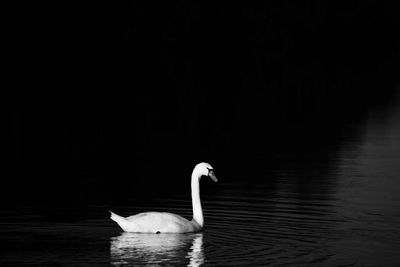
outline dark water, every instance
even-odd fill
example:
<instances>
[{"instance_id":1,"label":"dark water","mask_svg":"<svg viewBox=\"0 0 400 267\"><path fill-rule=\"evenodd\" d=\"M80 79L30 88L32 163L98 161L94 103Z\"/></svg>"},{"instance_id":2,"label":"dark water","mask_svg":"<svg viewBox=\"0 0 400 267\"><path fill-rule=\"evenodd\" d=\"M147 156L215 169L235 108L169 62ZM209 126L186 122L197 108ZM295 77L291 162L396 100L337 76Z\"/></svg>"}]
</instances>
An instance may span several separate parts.
<instances>
[{"instance_id":1,"label":"dark water","mask_svg":"<svg viewBox=\"0 0 400 267\"><path fill-rule=\"evenodd\" d=\"M0 266L100 266L104 265L125 266L263 266L267 265L276 266L310 265L323 266L398 266L400 262L400 156L400 107L384 111L377 109L371 113L366 123L348 125L360 133L354 138L345 138L337 146L334 158L329 164L316 158L303 165L302 161L293 161L265 174L265 179L232 179L217 171L220 181L216 189L201 191L206 226L202 233L188 234L124 234L109 218L107 210L111 207L123 216L149 210L169 211L191 218L191 202L186 195L176 194L172 197L147 199L137 204L112 202L112 199L104 199L104 203L86 206L82 209L72 208L53 208L36 206L13 209L3 209L0 229L1 239L1 249Z\"/></svg>"}]
</instances>

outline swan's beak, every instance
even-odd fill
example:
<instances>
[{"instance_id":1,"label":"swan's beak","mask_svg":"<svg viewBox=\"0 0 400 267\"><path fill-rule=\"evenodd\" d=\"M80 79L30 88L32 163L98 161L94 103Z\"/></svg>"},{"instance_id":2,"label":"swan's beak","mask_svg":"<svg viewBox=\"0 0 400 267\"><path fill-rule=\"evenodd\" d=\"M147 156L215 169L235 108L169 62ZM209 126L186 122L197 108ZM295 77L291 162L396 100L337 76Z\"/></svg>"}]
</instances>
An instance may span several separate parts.
<instances>
[{"instance_id":1,"label":"swan's beak","mask_svg":"<svg viewBox=\"0 0 400 267\"><path fill-rule=\"evenodd\" d=\"M215 175L213 171L211 170L209 171L209 175L215 183L216 182L218 181L218 180Z\"/></svg>"}]
</instances>

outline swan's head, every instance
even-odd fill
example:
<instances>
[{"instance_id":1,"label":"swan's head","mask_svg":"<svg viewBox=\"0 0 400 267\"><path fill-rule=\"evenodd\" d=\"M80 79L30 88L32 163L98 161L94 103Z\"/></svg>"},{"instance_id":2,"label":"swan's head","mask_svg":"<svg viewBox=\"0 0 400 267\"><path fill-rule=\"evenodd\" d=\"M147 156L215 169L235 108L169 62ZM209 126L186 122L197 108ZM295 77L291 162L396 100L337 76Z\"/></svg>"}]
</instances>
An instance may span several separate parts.
<instances>
[{"instance_id":1,"label":"swan's head","mask_svg":"<svg viewBox=\"0 0 400 267\"><path fill-rule=\"evenodd\" d=\"M207 176L211 178L214 182L216 182L218 181L215 175L213 167L210 164L203 162L196 165L193 172L198 174L200 178L202 176Z\"/></svg>"}]
</instances>

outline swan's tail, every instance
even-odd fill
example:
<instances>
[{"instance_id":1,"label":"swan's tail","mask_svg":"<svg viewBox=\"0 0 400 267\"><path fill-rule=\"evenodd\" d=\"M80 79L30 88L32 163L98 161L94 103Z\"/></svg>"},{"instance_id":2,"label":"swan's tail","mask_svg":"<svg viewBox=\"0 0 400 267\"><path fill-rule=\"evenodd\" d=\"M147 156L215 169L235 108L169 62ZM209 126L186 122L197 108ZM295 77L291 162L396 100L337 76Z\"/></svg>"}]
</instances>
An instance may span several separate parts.
<instances>
[{"instance_id":1,"label":"swan's tail","mask_svg":"<svg viewBox=\"0 0 400 267\"><path fill-rule=\"evenodd\" d=\"M114 221L126 232L133 231L131 230L135 228L132 228L134 224L131 222L127 220L127 218L120 216L116 214L109 210L109 211L111 214L110 218Z\"/></svg>"},{"instance_id":2,"label":"swan's tail","mask_svg":"<svg viewBox=\"0 0 400 267\"><path fill-rule=\"evenodd\" d=\"M119 225L120 223L125 221L125 218L116 214L109 210L109 211L111 214L110 218L114 221L118 223Z\"/></svg>"}]
</instances>

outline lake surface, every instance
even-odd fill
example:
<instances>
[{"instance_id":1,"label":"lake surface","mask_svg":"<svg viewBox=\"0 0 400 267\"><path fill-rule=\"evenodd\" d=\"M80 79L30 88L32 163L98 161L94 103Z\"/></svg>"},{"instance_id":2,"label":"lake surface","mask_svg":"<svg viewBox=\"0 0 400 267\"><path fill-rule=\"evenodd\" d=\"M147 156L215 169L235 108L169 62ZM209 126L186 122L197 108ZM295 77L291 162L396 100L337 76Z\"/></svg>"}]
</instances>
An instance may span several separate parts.
<instances>
[{"instance_id":1,"label":"lake surface","mask_svg":"<svg viewBox=\"0 0 400 267\"><path fill-rule=\"evenodd\" d=\"M0 266L218 266L295 266L398 266L400 262L400 165L400 107L383 111L378 109L371 113L365 123L347 125L361 134L353 138L345 138L336 146L335 154L329 162L316 158L307 161L292 159L272 170L256 174L249 171L249 175L265 175L265 179L231 179L216 169L219 184L203 183L204 189L201 194L205 218L205 228L203 232L190 234L144 234L122 233L116 224L109 219L108 208L125 216L149 210L167 211L176 213L191 219L191 203L187 194L176 194L172 196L149 199L144 196L142 202L122 203L106 198L80 208L54 207L43 205L34 205L2 210L0 227L1 243ZM292 155L283 155L283 161L288 158Z\"/></svg>"}]
</instances>

